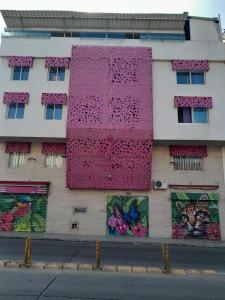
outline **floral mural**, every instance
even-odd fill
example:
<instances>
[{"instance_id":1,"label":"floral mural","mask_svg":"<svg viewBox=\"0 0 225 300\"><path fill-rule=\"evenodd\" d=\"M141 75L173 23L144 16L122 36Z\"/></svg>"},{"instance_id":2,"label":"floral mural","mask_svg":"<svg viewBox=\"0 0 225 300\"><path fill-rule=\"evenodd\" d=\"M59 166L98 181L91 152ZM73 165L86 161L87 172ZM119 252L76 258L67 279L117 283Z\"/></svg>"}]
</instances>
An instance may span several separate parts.
<instances>
[{"instance_id":1,"label":"floral mural","mask_svg":"<svg viewBox=\"0 0 225 300\"><path fill-rule=\"evenodd\" d=\"M116 236L123 236L144 237L148 236L149 231L148 228L148 197L142 196L118 196L114 195L107 198L107 235Z\"/></svg>"},{"instance_id":2,"label":"floral mural","mask_svg":"<svg viewBox=\"0 0 225 300\"><path fill-rule=\"evenodd\" d=\"M9 194L0 194L0 231L23 231L44 232L45 230L46 217L47 199L47 195L37 195Z\"/></svg>"},{"instance_id":3,"label":"floral mural","mask_svg":"<svg viewBox=\"0 0 225 300\"><path fill-rule=\"evenodd\" d=\"M220 227L220 222L219 218L218 205L219 195L215 193L171 193L172 209L172 237L180 239L189 238L200 238L212 240L221 240Z\"/></svg>"}]
</instances>

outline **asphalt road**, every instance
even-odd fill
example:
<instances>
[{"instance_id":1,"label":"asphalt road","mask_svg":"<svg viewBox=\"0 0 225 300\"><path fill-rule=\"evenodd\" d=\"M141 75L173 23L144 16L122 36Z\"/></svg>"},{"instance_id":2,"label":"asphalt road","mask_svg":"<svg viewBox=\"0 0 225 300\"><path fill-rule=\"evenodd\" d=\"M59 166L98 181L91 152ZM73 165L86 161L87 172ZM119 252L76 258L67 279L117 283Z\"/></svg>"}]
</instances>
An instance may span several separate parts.
<instances>
[{"instance_id":1,"label":"asphalt road","mask_svg":"<svg viewBox=\"0 0 225 300\"><path fill-rule=\"evenodd\" d=\"M174 277L171 275L158 275L126 273L109 273L81 271L61 271L22 269L0 269L0 300L66 300L70 299L75 300L135 300L139 299L146 300L216 300L224 300L225 290L225 276L180 276Z\"/></svg>"},{"instance_id":2,"label":"asphalt road","mask_svg":"<svg viewBox=\"0 0 225 300\"><path fill-rule=\"evenodd\" d=\"M56 262L63 263L67 262L84 263L90 263L95 264L95 244L92 242L74 242L64 241L42 240L32 240L32 262ZM162 267L162 254L160 245L140 244L103 243L101 243L101 264L113 264L122 265L143 266ZM174 268L212 269L225 273L225 248L217 248L178 246L170 246L169 251L170 251L171 267ZM14 260L19 261L23 260L24 250L24 239L16 239L0 238L0 260Z\"/></svg>"}]
</instances>

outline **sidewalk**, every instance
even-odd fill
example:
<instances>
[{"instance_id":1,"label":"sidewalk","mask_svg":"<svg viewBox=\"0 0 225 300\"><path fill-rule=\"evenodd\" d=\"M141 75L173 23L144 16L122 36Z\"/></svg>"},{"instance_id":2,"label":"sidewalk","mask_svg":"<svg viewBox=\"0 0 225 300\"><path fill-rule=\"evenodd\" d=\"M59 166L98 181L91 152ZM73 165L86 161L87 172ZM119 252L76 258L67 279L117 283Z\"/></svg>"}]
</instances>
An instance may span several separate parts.
<instances>
[{"instance_id":1,"label":"sidewalk","mask_svg":"<svg viewBox=\"0 0 225 300\"><path fill-rule=\"evenodd\" d=\"M180 239L160 238L148 237L144 238L126 237L120 237L98 236L68 234L44 233L24 232L0 232L0 238L20 238L31 237L35 240L55 240L81 242L93 242L97 240L107 243L135 244L157 245L158 244L166 243L169 245L179 246L202 247L225 248L225 241L215 241L200 239L196 240L192 239Z\"/></svg>"}]
</instances>

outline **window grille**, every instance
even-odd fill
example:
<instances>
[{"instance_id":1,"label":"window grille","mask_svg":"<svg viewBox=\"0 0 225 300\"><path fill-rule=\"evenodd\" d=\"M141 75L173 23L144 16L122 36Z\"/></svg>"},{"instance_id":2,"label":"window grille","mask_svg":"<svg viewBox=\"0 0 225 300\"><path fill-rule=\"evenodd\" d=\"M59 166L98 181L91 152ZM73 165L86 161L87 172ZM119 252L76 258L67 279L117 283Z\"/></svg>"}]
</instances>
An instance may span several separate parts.
<instances>
[{"instance_id":1,"label":"window grille","mask_svg":"<svg viewBox=\"0 0 225 300\"><path fill-rule=\"evenodd\" d=\"M62 168L63 164L63 157L61 155L57 154L46 154L45 157L44 167L47 168Z\"/></svg>"},{"instance_id":2,"label":"window grille","mask_svg":"<svg viewBox=\"0 0 225 300\"><path fill-rule=\"evenodd\" d=\"M175 156L174 159L173 163L174 165L174 170L189 171L204 171L204 162L203 157L189 156Z\"/></svg>"},{"instance_id":3,"label":"window grille","mask_svg":"<svg viewBox=\"0 0 225 300\"><path fill-rule=\"evenodd\" d=\"M25 166L25 155L27 154L23 153L10 153L9 158L9 165L8 163L9 168L20 168Z\"/></svg>"}]
</instances>

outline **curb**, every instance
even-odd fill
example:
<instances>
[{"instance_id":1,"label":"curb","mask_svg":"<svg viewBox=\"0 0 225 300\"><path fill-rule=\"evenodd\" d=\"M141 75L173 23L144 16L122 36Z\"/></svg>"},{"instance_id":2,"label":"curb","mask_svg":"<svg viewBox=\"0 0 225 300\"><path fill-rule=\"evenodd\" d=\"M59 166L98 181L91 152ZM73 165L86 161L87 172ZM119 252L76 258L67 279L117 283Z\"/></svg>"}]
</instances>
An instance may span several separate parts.
<instances>
[{"instance_id":1,"label":"curb","mask_svg":"<svg viewBox=\"0 0 225 300\"><path fill-rule=\"evenodd\" d=\"M0 268L18 268L42 270L46 269L51 270L69 270L75 271L79 270L84 271L95 271L124 273L147 274L166 274L163 270L159 268L146 266L136 266L114 265L103 265L98 269L96 269L96 266L91 264L64 263L64 264L53 262L49 263L39 262L32 263L29 267L24 267L23 261L0 261ZM171 269L171 271L168 275L178 276L191 275L203 275L207 276L216 275L225 275L225 273L218 272L214 270L210 269L205 270L205 269L200 270L194 269Z\"/></svg>"}]
</instances>

